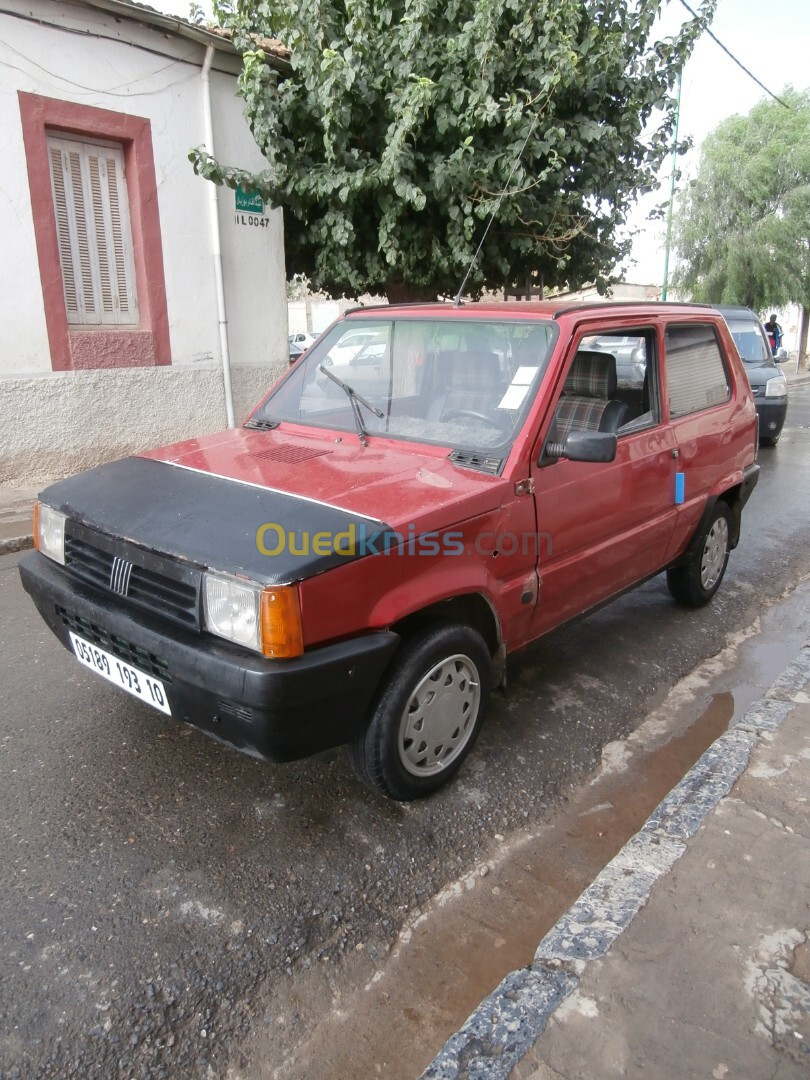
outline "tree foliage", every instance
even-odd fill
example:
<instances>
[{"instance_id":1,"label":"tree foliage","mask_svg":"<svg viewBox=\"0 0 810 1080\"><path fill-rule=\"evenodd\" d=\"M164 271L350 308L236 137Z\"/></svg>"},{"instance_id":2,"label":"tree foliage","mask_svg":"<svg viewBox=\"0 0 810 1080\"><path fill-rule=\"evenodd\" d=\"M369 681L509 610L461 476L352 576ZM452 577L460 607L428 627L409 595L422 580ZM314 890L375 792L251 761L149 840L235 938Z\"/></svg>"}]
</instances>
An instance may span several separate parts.
<instances>
[{"instance_id":1,"label":"tree foliage","mask_svg":"<svg viewBox=\"0 0 810 1080\"><path fill-rule=\"evenodd\" d=\"M717 127L703 143L697 177L681 197L675 220L675 247L681 263L674 277L679 287L696 300L749 306L759 310L795 302L807 307L810 303L810 92L799 93L788 88L781 96L789 108L769 99L761 102L746 116L733 116Z\"/></svg>"},{"instance_id":2,"label":"tree foliage","mask_svg":"<svg viewBox=\"0 0 810 1080\"><path fill-rule=\"evenodd\" d=\"M634 197L657 186L656 173L671 144L674 110L671 88L704 23L688 20L675 37L657 40L654 25L662 0L218 0L216 14L244 55L240 85L251 129L268 165L258 176L213 160L199 149L191 154L197 172L216 182L256 189L284 212L288 272L306 273L314 286L332 293L387 292L391 299L456 293L500 193L509 186L468 285L471 293L534 276L548 287L606 278L630 246L617 237ZM291 50L292 76L283 79L266 63L256 35L279 37ZM710 18L717 0L704 0L700 15Z\"/></svg>"}]
</instances>

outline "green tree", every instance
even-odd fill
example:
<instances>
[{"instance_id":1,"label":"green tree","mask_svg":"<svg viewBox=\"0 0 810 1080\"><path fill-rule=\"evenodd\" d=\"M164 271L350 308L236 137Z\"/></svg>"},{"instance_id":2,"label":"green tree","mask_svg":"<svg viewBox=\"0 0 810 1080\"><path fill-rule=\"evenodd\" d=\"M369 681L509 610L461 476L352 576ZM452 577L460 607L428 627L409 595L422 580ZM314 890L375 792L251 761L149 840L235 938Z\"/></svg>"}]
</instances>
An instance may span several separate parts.
<instances>
[{"instance_id":1,"label":"green tree","mask_svg":"<svg viewBox=\"0 0 810 1080\"><path fill-rule=\"evenodd\" d=\"M695 300L744 305L762 311L792 302L803 306L800 355L805 356L810 302L810 90L801 93L788 88L781 95L788 108L774 100L763 100L746 116L732 116L716 128L706 139L702 147L697 177L681 195L675 221L675 249L681 262L673 278L678 286Z\"/></svg>"},{"instance_id":2,"label":"green tree","mask_svg":"<svg viewBox=\"0 0 810 1080\"><path fill-rule=\"evenodd\" d=\"M268 164L258 176L213 160L199 149L190 154L197 172L216 182L259 190L272 205L284 207L288 273L304 273L316 287L332 294L384 291L392 301L456 293L500 192L509 187L468 284L468 293L527 279L547 287L604 280L628 251L629 241L617 238L633 199L657 185L656 174L671 142L674 114L672 85L717 0L703 0L700 20L688 20L675 37L657 40L654 25L662 0L219 0L215 12L244 55L240 86L252 132ZM291 50L292 76L283 79L266 63L259 36L279 37Z\"/></svg>"}]
</instances>

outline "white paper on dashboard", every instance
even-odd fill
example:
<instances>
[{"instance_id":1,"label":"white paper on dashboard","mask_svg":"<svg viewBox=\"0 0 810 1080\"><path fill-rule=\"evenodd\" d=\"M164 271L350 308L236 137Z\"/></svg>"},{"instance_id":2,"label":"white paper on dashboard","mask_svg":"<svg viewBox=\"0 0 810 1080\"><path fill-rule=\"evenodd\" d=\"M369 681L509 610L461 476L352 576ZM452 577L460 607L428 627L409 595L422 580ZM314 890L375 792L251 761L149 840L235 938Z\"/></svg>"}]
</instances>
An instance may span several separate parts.
<instances>
[{"instance_id":1,"label":"white paper on dashboard","mask_svg":"<svg viewBox=\"0 0 810 1080\"><path fill-rule=\"evenodd\" d=\"M512 379L512 385L529 385L533 380L537 371L537 367L524 366L520 366L515 373Z\"/></svg>"},{"instance_id":2,"label":"white paper on dashboard","mask_svg":"<svg viewBox=\"0 0 810 1080\"><path fill-rule=\"evenodd\" d=\"M497 407L500 409L507 409L514 410L520 408L529 390L529 385L510 385L507 389Z\"/></svg>"}]
</instances>

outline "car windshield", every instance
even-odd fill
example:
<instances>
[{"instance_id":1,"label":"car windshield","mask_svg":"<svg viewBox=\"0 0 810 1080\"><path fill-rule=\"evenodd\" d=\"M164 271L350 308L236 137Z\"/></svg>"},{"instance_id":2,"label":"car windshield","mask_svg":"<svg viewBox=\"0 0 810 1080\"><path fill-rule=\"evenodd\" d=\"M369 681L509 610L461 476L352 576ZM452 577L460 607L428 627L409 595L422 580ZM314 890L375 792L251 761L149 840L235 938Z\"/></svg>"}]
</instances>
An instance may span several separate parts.
<instances>
[{"instance_id":1,"label":"car windshield","mask_svg":"<svg viewBox=\"0 0 810 1080\"><path fill-rule=\"evenodd\" d=\"M772 363L772 354L757 323L751 319L726 319L740 356L744 362L755 365Z\"/></svg>"},{"instance_id":2,"label":"car windshield","mask_svg":"<svg viewBox=\"0 0 810 1080\"><path fill-rule=\"evenodd\" d=\"M368 436L380 435L450 446L456 449L491 449L509 446L525 415L547 366L558 327L550 320L523 319L510 321L452 318L351 318L340 322L318 340L264 402L256 417L304 423L342 431L357 430L356 409ZM349 387L362 400L354 399L345 389Z\"/></svg>"}]
</instances>

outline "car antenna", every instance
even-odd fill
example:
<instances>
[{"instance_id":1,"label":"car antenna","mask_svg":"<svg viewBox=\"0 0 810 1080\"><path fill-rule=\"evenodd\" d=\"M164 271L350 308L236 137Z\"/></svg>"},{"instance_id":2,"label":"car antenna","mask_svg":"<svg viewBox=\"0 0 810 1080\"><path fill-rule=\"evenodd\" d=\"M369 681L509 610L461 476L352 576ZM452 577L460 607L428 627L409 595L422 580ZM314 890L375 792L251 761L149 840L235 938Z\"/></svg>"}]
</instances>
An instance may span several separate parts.
<instances>
[{"instance_id":1,"label":"car antenna","mask_svg":"<svg viewBox=\"0 0 810 1080\"><path fill-rule=\"evenodd\" d=\"M470 275L474 267L492 224L497 214L504 196L508 190L514 174L538 122L538 117L536 114L522 146L514 162L506 183L498 198L490 216L483 235L469 266L459 289L453 301L453 307L461 307L461 298Z\"/></svg>"}]
</instances>

